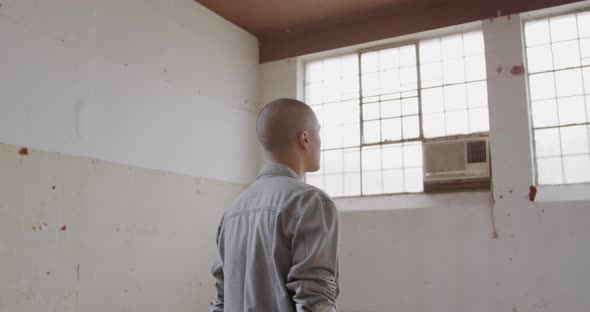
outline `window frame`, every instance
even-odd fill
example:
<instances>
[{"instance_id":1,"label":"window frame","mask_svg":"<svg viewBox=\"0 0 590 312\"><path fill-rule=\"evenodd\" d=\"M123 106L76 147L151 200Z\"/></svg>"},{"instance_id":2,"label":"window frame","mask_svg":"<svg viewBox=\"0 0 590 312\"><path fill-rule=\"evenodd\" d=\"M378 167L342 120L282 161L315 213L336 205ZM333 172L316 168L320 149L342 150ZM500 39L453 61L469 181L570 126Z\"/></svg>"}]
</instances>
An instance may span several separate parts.
<instances>
[{"instance_id":1,"label":"window frame","mask_svg":"<svg viewBox=\"0 0 590 312\"><path fill-rule=\"evenodd\" d=\"M359 92L358 90L359 112L359 146L324 149L320 151L355 149L353 148L359 148L359 157L360 195L350 195L334 196L334 198L357 198L387 196L425 194L424 190L417 192L405 192L369 194L363 194L363 182L362 149L368 147L381 147L391 145L400 145L417 142L424 143L443 141L451 139L489 138L489 131L477 132L466 134L459 134L428 138L424 137L423 122L421 75L420 71L420 42L434 39L438 39L450 36L461 35L471 32L483 32L481 24L476 25L470 25L451 30L444 30L427 36L411 35L411 38L397 41L391 43L381 44L334 53L321 53L316 57L302 57L302 75L300 81L303 81L303 86L302 95L304 99L306 95L306 87L307 64L311 62L320 61L331 58L335 58L354 54L357 58ZM382 50L402 47L409 45L414 45L416 52L417 89L419 128L419 137L410 139L402 139L397 141L389 142L364 143L362 79L362 54ZM484 80L487 86L487 74ZM307 174L304 179L307 180ZM383 168L379 171L383 172ZM312 107L316 105L309 105Z\"/></svg>"}]
</instances>

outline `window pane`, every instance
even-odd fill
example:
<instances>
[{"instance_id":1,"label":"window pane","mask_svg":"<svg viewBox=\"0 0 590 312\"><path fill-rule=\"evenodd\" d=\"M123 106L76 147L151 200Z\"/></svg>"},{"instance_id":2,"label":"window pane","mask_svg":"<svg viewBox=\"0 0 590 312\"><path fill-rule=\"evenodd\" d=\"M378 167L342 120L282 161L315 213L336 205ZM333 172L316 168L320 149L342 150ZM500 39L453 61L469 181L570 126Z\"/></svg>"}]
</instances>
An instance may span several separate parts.
<instances>
[{"instance_id":1,"label":"window pane","mask_svg":"<svg viewBox=\"0 0 590 312\"><path fill-rule=\"evenodd\" d=\"M372 52L364 53L361 55L361 59L362 73L368 73L377 72L379 67L379 58L378 53L379 52L376 51Z\"/></svg>"},{"instance_id":2,"label":"window pane","mask_svg":"<svg viewBox=\"0 0 590 312\"><path fill-rule=\"evenodd\" d=\"M384 169L397 169L403 167L403 152L401 144L394 144L390 145L383 146L382 151L382 160Z\"/></svg>"},{"instance_id":3,"label":"window pane","mask_svg":"<svg viewBox=\"0 0 590 312\"><path fill-rule=\"evenodd\" d=\"M442 67L442 63L436 62L437 63L423 64L420 66L421 74L421 83L422 87L427 87L438 86L442 85L443 81Z\"/></svg>"},{"instance_id":4,"label":"window pane","mask_svg":"<svg viewBox=\"0 0 590 312\"><path fill-rule=\"evenodd\" d=\"M485 55L477 55L479 56L466 57L465 62L466 80L469 81L482 80L486 78L486 72Z\"/></svg>"},{"instance_id":5,"label":"window pane","mask_svg":"<svg viewBox=\"0 0 590 312\"><path fill-rule=\"evenodd\" d=\"M411 115L417 115L419 112L418 103L418 99L416 98L408 98L402 100L402 113L404 116Z\"/></svg>"},{"instance_id":6,"label":"window pane","mask_svg":"<svg viewBox=\"0 0 590 312\"><path fill-rule=\"evenodd\" d=\"M370 96L379 94L379 73L372 73L368 74L364 74L362 77L362 92L363 96Z\"/></svg>"},{"instance_id":7,"label":"window pane","mask_svg":"<svg viewBox=\"0 0 590 312\"><path fill-rule=\"evenodd\" d=\"M525 24L525 29L526 45L530 46L550 43L549 29L549 25L548 20L542 20L538 21L529 22Z\"/></svg>"},{"instance_id":8,"label":"window pane","mask_svg":"<svg viewBox=\"0 0 590 312\"><path fill-rule=\"evenodd\" d=\"M407 45L409 46L404 46L399 48L400 64L401 67L411 66L416 65L415 45Z\"/></svg>"},{"instance_id":9,"label":"window pane","mask_svg":"<svg viewBox=\"0 0 590 312\"><path fill-rule=\"evenodd\" d=\"M381 121L382 130L382 141L394 141L402 139L402 135L401 118L394 118L392 119L386 119Z\"/></svg>"},{"instance_id":10,"label":"window pane","mask_svg":"<svg viewBox=\"0 0 590 312\"><path fill-rule=\"evenodd\" d=\"M451 60L447 60L443 62L443 80L445 84L449 84L463 82L465 81L465 74L464 59L453 59Z\"/></svg>"},{"instance_id":11,"label":"window pane","mask_svg":"<svg viewBox=\"0 0 590 312\"><path fill-rule=\"evenodd\" d=\"M379 51L379 70L381 71L388 70L399 67L399 52L397 48L393 48L391 49L387 49Z\"/></svg>"},{"instance_id":12,"label":"window pane","mask_svg":"<svg viewBox=\"0 0 590 312\"><path fill-rule=\"evenodd\" d=\"M324 171L326 174L339 173L343 171L343 155L342 150L332 150L328 151L325 151L323 156L324 158L324 165L325 169Z\"/></svg>"},{"instance_id":13,"label":"window pane","mask_svg":"<svg viewBox=\"0 0 590 312\"><path fill-rule=\"evenodd\" d=\"M353 100L355 101L349 101L341 103L340 107L341 113L340 112L341 118L340 122L343 124L349 124L358 123L360 118L359 113L359 104L358 100Z\"/></svg>"},{"instance_id":14,"label":"window pane","mask_svg":"<svg viewBox=\"0 0 590 312\"><path fill-rule=\"evenodd\" d=\"M333 58L324 60L323 63L323 79L326 80L334 80L340 78L341 74L340 67L341 62L339 57L337 58Z\"/></svg>"},{"instance_id":15,"label":"window pane","mask_svg":"<svg viewBox=\"0 0 590 312\"><path fill-rule=\"evenodd\" d=\"M561 139L562 153L563 155L582 154L586 154L590 153L588 144L588 135L587 126L575 126L571 127L565 127L561 128Z\"/></svg>"},{"instance_id":16,"label":"window pane","mask_svg":"<svg viewBox=\"0 0 590 312\"><path fill-rule=\"evenodd\" d=\"M539 157L556 156L560 155L561 151L560 147L559 130L556 128L552 129L535 130L535 142L536 156Z\"/></svg>"},{"instance_id":17,"label":"window pane","mask_svg":"<svg viewBox=\"0 0 590 312\"><path fill-rule=\"evenodd\" d=\"M537 100L551 98L555 97L555 84L554 80L553 73L546 73L542 74L536 74L529 77L530 84L531 100Z\"/></svg>"},{"instance_id":18,"label":"window pane","mask_svg":"<svg viewBox=\"0 0 590 312\"><path fill-rule=\"evenodd\" d=\"M586 111L584 103L584 97L581 96L577 97L571 97L558 99L559 121L561 125L573 124L586 122Z\"/></svg>"},{"instance_id":19,"label":"window pane","mask_svg":"<svg viewBox=\"0 0 590 312\"><path fill-rule=\"evenodd\" d=\"M538 179L539 184L559 184L563 183L562 163L560 157L554 157L552 158L545 158L537 159Z\"/></svg>"},{"instance_id":20,"label":"window pane","mask_svg":"<svg viewBox=\"0 0 590 312\"><path fill-rule=\"evenodd\" d=\"M489 131L489 114L487 108L479 108L475 109L469 109L469 124L470 124L469 128L470 132L485 132Z\"/></svg>"},{"instance_id":21,"label":"window pane","mask_svg":"<svg viewBox=\"0 0 590 312\"><path fill-rule=\"evenodd\" d=\"M370 120L379 119L380 117L380 105L377 101L376 103L366 104L363 105L363 120Z\"/></svg>"},{"instance_id":22,"label":"window pane","mask_svg":"<svg viewBox=\"0 0 590 312\"><path fill-rule=\"evenodd\" d=\"M403 117L402 119L403 133L403 138L406 139L418 138L419 136L420 127L419 122L419 117L417 116L412 116L408 117Z\"/></svg>"},{"instance_id":23,"label":"window pane","mask_svg":"<svg viewBox=\"0 0 590 312\"><path fill-rule=\"evenodd\" d=\"M341 124L341 103L329 103L331 104L327 104L323 105L324 109L323 124L324 127L328 127L335 126Z\"/></svg>"},{"instance_id":24,"label":"window pane","mask_svg":"<svg viewBox=\"0 0 590 312\"><path fill-rule=\"evenodd\" d=\"M324 106L322 105L314 105L316 106L311 106L311 107L319 122L321 126L323 126L325 125L323 116Z\"/></svg>"},{"instance_id":25,"label":"window pane","mask_svg":"<svg viewBox=\"0 0 590 312\"><path fill-rule=\"evenodd\" d=\"M463 83L459 85L455 85L449 86L444 87L444 98L445 110L450 110L465 109L467 106L467 102L466 87Z\"/></svg>"},{"instance_id":26,"label":"window pane","mask_svg":"<svg viewBox=\"0 0 590 312\"><path fill-rule=\"evenodd\" d=\"M578 37L577 31L576 18L574 14L556 17L550 19L551 39L553 42L574 39Z\"/></svg>"},{"instance_id":27,"label":"window pane","mask_svg":"<svg viewBox=\"0 0 590 312\"><path fill-rule=\"evenodd\" d=\"M380 121L376 121L365 122L364 125L363 131L364 131L363 135L364 143L376 143L381 141L380 134Z\"/></svg>"},{"instance_id":28,"label":"window pane","mask_svg":"<svg viewBox=\"0 0 590 312\"><path fill-rule=\"evenodd\" d=\"M590 94L590 67L587 67L583 69L584 88L586 94Z\"/></svg>"},{"instance_id":29,"label":"window pane","mask_svg":"<svg viewBox=\"0 0 590 312\"><path fill-rule=\"evenodd\" d=\"M367 195L371 195L378 194L382 193L382 171L370 171L368 172L364 171L362 175L362 179L363 183L362 188L363 194Z\"/></svg>"},{"instance_id":30,"label":"window pane","mask_svg":"<svg viewBox=\"0 0 590 312\"><path fill-rule=\"evenodd\" d=\"M423 162L422 160L423 156L422 151L422 143L407 143L409 144L404 144L403 149L404 167L422 167Z\"/></svg>"},{"instance_id":31,"label":"window pane","mask_svg":"<svg viewBox=\"0 0 590 312\"><path fill-rule=\"evenodd\" d=\"M401 83L400 72L397 68L396 69L384 71L379 73L379 94L383 94L397 92L401 91Z\"/></svg>"},{"instance_id":32,"label":"window pane","mask_svg":"<svg viewBox=\"0 0 590 312\"><path fill-rule=\"evenodd\" d=\"M340 97L344 100L355 99L359 97L359 84L358 77L350 77L348 78L343 78L340 82Z\"/></svg>"},{"instance_id":33,"label":"window pane","mask_svg":"<svg viewBox=\"0 0 590 312\"><path fill-rule=\"evenodd\" d=\"M463 48L462 39L461 35L456 35L450 36L441 39L442 53L443 59L459 58L463 56Z\"/></svg>"},{"instance_id":34,"label":"window pane","mask_svg":"<svg viewBox=\"0 0 590 312\"><path fill-rule=\"evenodd\" d=\"M441 52L440 39L431 39L433 40L428 40L420 42L420 60L421 64L423 64L435 62L439 62L441 59Z\"/></svg>"},{"instance_id":35,"label":"window pane","mask_svg":"<svg viewBox=\"0 0 590 312\"><path fill-rule=\"evenodd\" d=\"M447 129L447 135L463 134L468 133L468 115L466 110L462 110L458 111L448 112L445 114L445 118Z\"/></svg>"},{"instance_id":36,"label":"window pane","mask_svg":"<svg viewBox=\"0 0 590 312\"><path fill-rule=\"evenodd\" d=\"M532 102L532 107L533 123L534 127L541 127L554 126L558 125L557 114L557 107L556 102L553 98L549 100L535 101Z\"/></svg>"},{"instance_id":37,"label":"window pane","mask_svg":"<svg viewBox=\"0 0 590 312\"><path fill-rule=\"evenodd\" d=\"M581 65L590 65L590 38L585 38L587 39L582 39L581 38L580 43Z\"/></svg>"},{"instance_id":38,"label":"window pane","mask_svg":"<svg viewBox=\"0 0 590 312\"><path fill-rule=\"evenodd\" d=\"M323 93L323 102L333 102L338 101L341 99L340 88L341 87L340 80L327 80L329 81L324 81L323 88L324 88Z\"/></svg>"},{"instance_id":39,"label":"window pane","mask_svg":"<svg viewBox=\"0 0 590 312\"><path fill-rule=\"evenodd\" d=\"M342 76L345 77L352 77L356 79L358 79L358 58L357 54L349 54L351 55L342 56L341 58L342 70Z\"/></svg>"},{"instance_id":40,"label":"window pane","mask_svg":"<svg viewBox=\"0 0 590 312\"><path fill-rule=\"evenodd\" d=\"M528 72L532 73L544 71L551 70L553 69L552 62L552 54L550 45L541 45L543 46L538 46L527 48Z\"/></svg>"},{"instance_id":41,"label":"window pane","mask_svg":"<svg viewBox=\"0 0 590 312\"><path fill-rule=\"evenodd\" d=\"M404 173L403 169L396 169L392 170L383 170L383 183L384 193L399 193L404 192Z\"/></svg>"},{"instance_id":42,"label":"window pane","mask_svg":"<svg viewBox=\"0 0 590 312\"><path fill-rule=\"evenodd\" d=\"M339 148L342 147L342 142L343 144L342 138L341 127L337 126L334 126L330 127L324 127L321 131L323 135L322 144L322 148L327 149Z\"/></svg>"},{"instance_id":43,"label":"window pane","mask_svg":"<svg viewBox=\"0 0 590 312\"><path fill-rule=\"evenodd\" d=\"M468 104L469 108L482 107L487 107L488 103L487 88L486 82L475 82L466 84Z\"/></svg>"},{"instance_id":44,"label":"window pane","mask_svg":"<svg viewBox=\"0 0 590 312\"><path fill-rule=\"evenodd\" d=\"M466 56L477 55L481 55L485 54L483 33L480 31L473 32L467 33L463 35L464 55Z\"/></svg>"},{"instance_id":45,"label":"window pane","mask_svg":"<svg viewBox=\"0 0 590 312\"><path fill-rule=\"evenodd\" d=\"M444 113L438 113L434 114L427 114L423 115L423 126L424 136L429 138L436 137L445 136L445 128Z\"/></svg>"},{"instance_id":46,"label":"window pane","mask_svg":"<svg viewBox=\"0 0 590 312\"><path fill-rule=\"evenodd\" d=\"M414 168L410 169L404 169L405 191L408 192L419 192L423 191L423 172L422 168Z\"/></svg>"},{"instance_id":47,"label":"window pane","mask_svg":"<svg viewBox=\"0 0 590 312\"><path fill-rule=\"evenodd\" d=\"M306 83L312 83L322 81L322 61L317 61L313 62L310 62L306 64L305 75L306 73L305 79Z\"/></svg>"},{"instance_id":48,"label":"window pane","mask_svg":"<svg viewBox=\"0 0 590 312\"><path fill-rule=\"evenodd\" d=\"M362 171L378 170L382 169L381 168L381 147L366 147L368 148L363 148L362 153Z\"/></svg>"},{"instance_id":49,"label":"window pane","mask_svg":"<svg viewBox=\"0 0 590 312\"><path fill-rule=\"evenodd\" d=\"M583 13L578 13L577 19L578 23L578 29L580 37L582 38L586 37L590 37L590 12L581 12Z\"/></svg>"},{"instance_id":50,"label":"window pane","mask_svg":"<svg viewBox=\"0 0 590 312\"><path fill-rule=\"evenodd\" d=\"M417 71L416 67L411 67L407 68L403 68L400 70L401 86L401 91L405 91L414 90L417 88Z\"/></svg>"},{"instance_id":51,"label":"window pane","mask_svg":"<svg viewBox=\"0 0 590 312\"><path fill-rule=\"evenodd\" d=\"M584 87L582 83L582 74L579 68L575 68L577 69L573 69L555 72L557 96L562 97L576 95L580 95L584 93Z\"/></svg>"},{"instance_id":52,"label":"window pane","mask_svg":"<svg viewBox=\"0 0 590 312\"><path fill-rule=\"evenodd\" d=\"M443 88L439 87L440 88L422 89L422 111L424 114L444 111L444 105Z\"/></svg>"},{"instance_id":53,"label":"window pane","mask_svg":"<svg viewBox=\"0 0 590 312\"><path fill-rule=\"evenodd\" d=\"M341 127L342 131L343 141L343 147L348 147L359 146L360 144L360 128L358 124L350 124L348 125L344 125Z\"/></svg>"},{"instance_id":54,"label":"window pane","mask_svg":"<svg viewBox=\"0 0 590 312\"><path fill-rule=\"evenodd\" d=\"M325 178L325 186L324 190L331 196L335 197L342 196L343 194L343 176L342 174L338 174L336 175L326 175Z\"/></svg>"},{"instance_id":55,"label":"window pane","mask_svg":"<svg viewBox=\"0 0 590 312\"><path fill-rule=\"evenodd\" d=\"M344 175L344 187L343 185L344 191L344 196L359 196L361 193L360 180L361 180L360 176L360 172L356 173L348 173Z\"/></svg>"},{"instance_id":56,"label":"window pane","mask_svg":"<svg viewBox=\"0 0 590 312\"><path fill-rule=\"evenodd\" d=\"M323 86L322 82L318 82L316 83L312 83L306 86L305 95L306 99L306 103L309 105L313 105L322 103L323 94L322 91L322 86Z\"/></svg>"},{"instance_id":57,"label":"window pane","mask_svg":"<svg viewBox=\"0 0 590 312\"><path fill-rule=\"evenodd\" d=\"M581 183L590 181L590 155L579 155L577 156L568 156L564 157L563 161L564 163L565 183Z\"/></svg>"},{"instance_id":58,"label":"window pane","mask_svg":"<svg viewBox=\"0 0 590 312\"><path fill-rule=\"evenodd\" d=\"M572 41L562 42L558 43L554 43L552 48L553 52L553 61L555 69L560 69L578 66L580 66L580 56L578 43L577 39Z\"/></svg>"},{"instance_id":59,"label":"window pane","mask_svg":"<svg viewBox=\"0 0 590 312\"><path fill-rule=\"evenodd\" d=\"M344 150L344 172L360 172L360 149L356 148L354 149L350 149Z\"/></svg>"},{"instance_id":60,"label":"window pane","mask_svg":"<svg viewBox=\"0 0 590 312\"><path fill-rule=\"evenodd\" d=\"M400 100L394 100L392 101L386 101L381 103L381 117L384 118L397 117L401 116L401 104Z\"/></svg>"}]
</instances>

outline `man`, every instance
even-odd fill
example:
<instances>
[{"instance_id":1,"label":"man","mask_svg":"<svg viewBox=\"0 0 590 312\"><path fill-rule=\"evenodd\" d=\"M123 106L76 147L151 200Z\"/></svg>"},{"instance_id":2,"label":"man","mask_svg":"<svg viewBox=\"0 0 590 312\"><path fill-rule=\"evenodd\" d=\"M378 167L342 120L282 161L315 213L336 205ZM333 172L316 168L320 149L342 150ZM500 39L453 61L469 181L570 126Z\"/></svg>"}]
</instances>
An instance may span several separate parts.
<instances>
[{"instance_id":1,"label":"man","mask_svg":"<svg viewBox=\"0 0 590 312\"><path fill-rule=\"evenodd\" d=\"M305 172L314 172L320 169L320 126L314 113L305 103L291 99L279 99L268 104L259 115L257 121L258 138L265 150L269 162L261 172L254 183L240 195L230 208L225 211L219 226L217 236L218 256L211 270L216 280L216 296L210 306L210 311L243 312L247 311L266 312L337 312L336 300L339 294L338 273L339 218L334 202L322 191L301 181Z\"/></svg>"}]
</instances>

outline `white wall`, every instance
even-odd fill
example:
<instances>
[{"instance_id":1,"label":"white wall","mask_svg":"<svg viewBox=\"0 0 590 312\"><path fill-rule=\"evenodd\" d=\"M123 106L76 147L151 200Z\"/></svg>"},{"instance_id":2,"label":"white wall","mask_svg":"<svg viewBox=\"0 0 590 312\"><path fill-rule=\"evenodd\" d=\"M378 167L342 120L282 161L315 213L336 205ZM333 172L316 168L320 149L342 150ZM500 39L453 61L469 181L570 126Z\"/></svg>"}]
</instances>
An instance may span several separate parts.
<instances>
[{"instance_id":1,"label":"white wall","mask_svg":"<svg viewBox=\"0 0 590 312\"><path fill-rule=\"evenodd\" d=\"M150 168L241 183L251 182L257 171L257 143L253 126L258 107L258 43L254 37L209 11L192 0L92 0L70 1L3 0L0 12L0 142L95 158Z\"/></svg>"},{"instance_id":2,"label":"white wall","mask_svg":"<svg viewBox=\"0 0 590 312\"><path fill-rule=\"evenodd\" d=\"M0 144L0 312L76 312L133 311L152 312L173 311L184 312L205 311L214 293L213 279L209 270L214 260L216 231L221 211L244 189L242 185L100 161L31 149L26 157L19 155L19 146Z\"/></svg>"},{"instance_id":3,"label":"white wall","mask_svg":"<svg viewBox=\"0 0 590 312\"><path fill-rule=\"evenodd\" d=\"M213 279L208 271L214 259L216 229L222 211L257 174L258 154L254 123L259 104L258 42L255 38L191 0L2 0L0 7L0 311L204 311L214 292ZM29 156L18 155L21 145L29 148Z\"/></svg>"},{"instance_id":4,"label":"white wall","mask_svg":"<svg viewBox=\"0 0 590 312\"><path fill-rule=\"evenodd\" d=\"M590 269L590 249L585 247L590 236L590 204L587 186L540 188L537 198L545 201L530 202L527 196L534 180L526 80L526 76L510 74L511 66L524 64L523 58L521 21L518 15L482 21L486 48L493 182L493 192L460 193L433 195L407 195L336 199L342 218L341 259L342 293L340 305L343 312L410 311L507 311L511 312L536 311L590 311ZM273 72L274 77L290 77L296 70L281 60L260 67ZM291 86L276 86L275 90L288 90L292 96L294 87L288 78L284 80ZM278 85L276 81L268 82L263 77L262 84ZM278 73L285 69L292 73ZM495 239L492 219L495 224Z\"/></svg>"}]
</instances>

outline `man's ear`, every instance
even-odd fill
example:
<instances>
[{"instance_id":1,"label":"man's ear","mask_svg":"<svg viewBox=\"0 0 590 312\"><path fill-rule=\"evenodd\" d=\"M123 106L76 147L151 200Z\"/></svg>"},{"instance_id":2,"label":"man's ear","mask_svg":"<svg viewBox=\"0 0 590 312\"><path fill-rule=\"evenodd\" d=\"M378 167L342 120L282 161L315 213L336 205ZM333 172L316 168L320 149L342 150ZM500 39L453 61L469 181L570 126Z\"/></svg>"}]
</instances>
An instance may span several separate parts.
<instances>
[{"instance_id":1,"label":"man's ear","mask_svg":"<svg viewBox=\"0 0 590 312\"><path fill-rule=\"evenodd\" d=\"M309 134L307 131L303 131L299 133L298 138L298 142L302 150L309 150L310 143L309 140Z\"/></svg>"}]
</instances>

